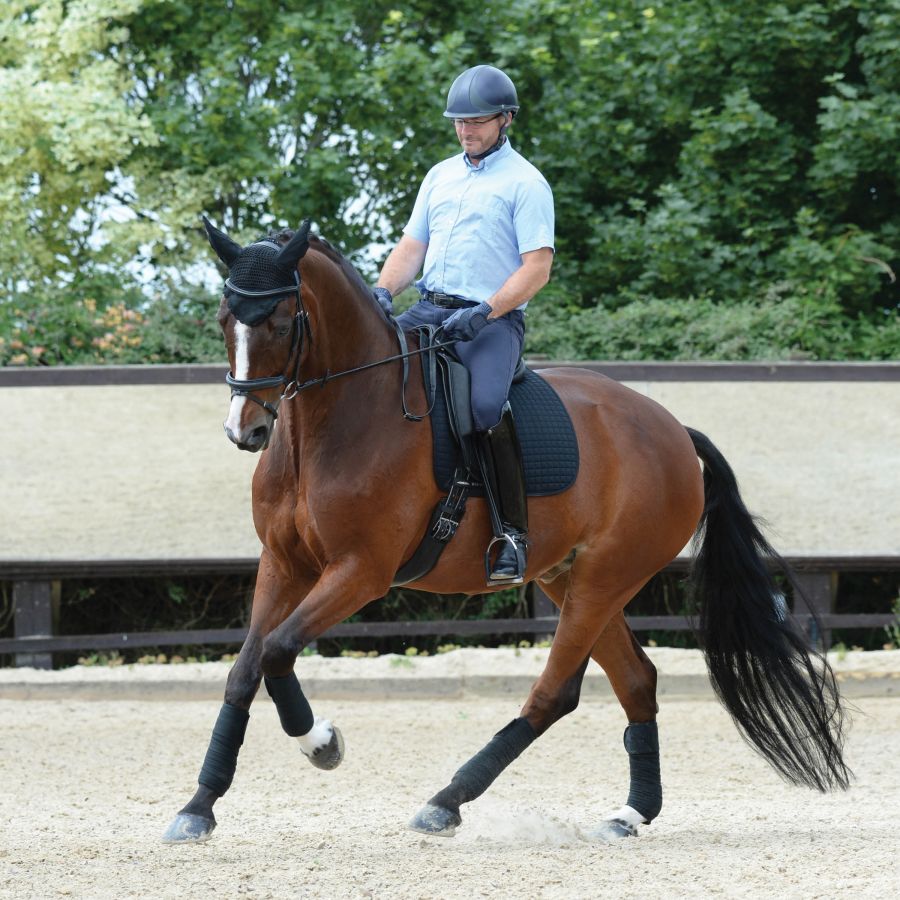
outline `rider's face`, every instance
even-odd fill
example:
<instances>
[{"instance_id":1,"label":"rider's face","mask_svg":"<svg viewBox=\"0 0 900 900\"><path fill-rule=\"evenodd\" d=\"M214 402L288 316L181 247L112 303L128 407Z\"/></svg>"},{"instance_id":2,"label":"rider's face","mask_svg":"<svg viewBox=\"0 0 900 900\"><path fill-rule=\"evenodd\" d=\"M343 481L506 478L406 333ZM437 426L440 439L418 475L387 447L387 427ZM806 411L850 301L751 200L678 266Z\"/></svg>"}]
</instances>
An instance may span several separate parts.
<instances>
[{"instance_id":1,"label":"rider's face","mask_svg":"<svg viewBox=\"0 0 900 900\"><path fill-rule=\"evenodd\" d=\"M501 113L494 116L482 117L467 119L454 119L457 136L464 151L471 157L480 155L490 149L499 139L501 129L509 123L509 113Z\"/></svg>"}]
</instances>

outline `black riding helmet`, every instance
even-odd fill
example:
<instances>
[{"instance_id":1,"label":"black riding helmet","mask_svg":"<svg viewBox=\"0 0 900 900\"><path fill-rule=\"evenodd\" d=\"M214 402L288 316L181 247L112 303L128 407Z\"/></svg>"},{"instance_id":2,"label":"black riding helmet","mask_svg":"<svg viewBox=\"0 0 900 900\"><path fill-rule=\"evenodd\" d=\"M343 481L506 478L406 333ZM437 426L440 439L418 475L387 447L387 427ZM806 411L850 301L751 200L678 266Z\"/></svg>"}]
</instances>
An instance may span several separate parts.
<instances>
[{"instance_id":1,"label":"black riding helmet","mask_svg":"<svg viewBox=\"0 0 900 900\"><path fill-rule=\"evenodd\" d=\"M479 65L468 69L456 78L449 91L444 117L455 119L477 117L496 114L509 111L514 115L520 109L515 86L510 78L502 71L490 65Z\"/></svg>"}]
</instances>

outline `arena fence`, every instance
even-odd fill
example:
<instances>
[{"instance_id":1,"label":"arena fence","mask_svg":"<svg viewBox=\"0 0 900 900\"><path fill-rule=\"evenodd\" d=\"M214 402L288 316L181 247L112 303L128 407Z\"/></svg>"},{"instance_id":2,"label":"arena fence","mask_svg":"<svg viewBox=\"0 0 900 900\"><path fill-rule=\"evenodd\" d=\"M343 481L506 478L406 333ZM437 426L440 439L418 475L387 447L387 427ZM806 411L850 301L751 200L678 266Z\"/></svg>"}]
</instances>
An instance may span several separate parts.
<instances>
[{"instance_id":1,"label":"arena fence","mask_svg":"<svg viewBox=\"0 0 900 900\"><path fill-rule=\"evenodd\" d=\"M0 640L0 654L14 654L16 665L52 669L54 652L121 650L146 647L231 645L243 642L246 629L200 629L144 632L56 635L55 599L60 581L66 578L107 577L118 575L166 576L194 574L253 574L256 560L208 560L180 561L120 560L104 565L74 561L24 564L0 564L0 579L13 582L14 637ZM837 575L843 572L883 572L900 568L894 558L854 558L788 559L802 594L796 600L792 615L813 644L830 647L832 629L876 628L896 624L897 616L890 614L837 614L833 613ZM559 616L553 603L533 584L532 615L526 618L493 618L472 620L391 621L342 623L327 631L321 638L430 637L464 637L509 634L552 636ZM693 631L694 623L689 616L627 616L633 631ZM672 563L666 571L684 574L690 561L680 559Z\"/></svg>"},{"instance_id":2,"label":"arena fence","mask_svg":"<svg viewBox=\"0 0 900 900\"><path fill-rule=\"evenodd\" d=\"M127 576L168 577L191 574L246 575L256 571L256 559L215 559L141 560L115 559L103 562L76 560L0 560L0 580L12 584L14 637L0 639L0 654L14 655L16 665L52 668L54 652L111 650L142 647L237 644L247 633L241 629L216 629L69 635L55 634L55 600L59 595L59 583L64 579ZM628 363L578 362L579 367L593 369L620 381L753 381L758 382L829 381L896 382L900 377L900 363ZM876 628L894 625L898 617L891 614L834 614L837 579L844 572L900 572L900 557L842 557L806 557L789 559L802 592L792 613L813 643L830 646L832 629ZM29 369L0 368L0 388L87 385L221 384L224 368L221 364L186 366L124 366ZM330 638L421 636L463 636L509 634L552 636L558 618L554 605L535 587L530 618L340 623L322 636ZM631 616L628 620L633 631L689 631L694 626L685 616ZM677 559L667 571L684 572L689 561ZM553 366L567 363L534 361Z\"/></svg>"}]
</instances>

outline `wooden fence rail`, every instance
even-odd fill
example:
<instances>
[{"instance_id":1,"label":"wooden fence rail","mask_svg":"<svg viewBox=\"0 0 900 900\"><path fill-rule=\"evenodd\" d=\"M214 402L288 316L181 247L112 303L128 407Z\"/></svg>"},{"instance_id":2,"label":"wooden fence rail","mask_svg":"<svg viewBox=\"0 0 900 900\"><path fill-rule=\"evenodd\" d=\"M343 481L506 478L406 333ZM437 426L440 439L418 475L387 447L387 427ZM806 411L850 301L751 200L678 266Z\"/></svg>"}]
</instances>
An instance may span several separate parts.
<instances>
[{"instance_id":1,"label":"wooden fence rail","mask_svg":"<svg viewBox=\"0 0 900 900\"><path fill-rule=\"evenodd\" d=\"M55 636L34 635L0 640L0 654L20 654L29 655L85 650L127 649L145 647L241 644L246 637L247 629L207 629L194 630ZM329 630L321 638L444 636L467 636L507 634L554 634L558 620L554 615L530 618L343 623ZM818 617L821 628L866 628L885 627L895 623L898 617L889 614L840 614ZM691 631L696 625L688 616L633 616L626 619L634 632L661 631ZM793 616L798 625L807 633L815 620L810 615Z\"/></svg>"}]
</instances>

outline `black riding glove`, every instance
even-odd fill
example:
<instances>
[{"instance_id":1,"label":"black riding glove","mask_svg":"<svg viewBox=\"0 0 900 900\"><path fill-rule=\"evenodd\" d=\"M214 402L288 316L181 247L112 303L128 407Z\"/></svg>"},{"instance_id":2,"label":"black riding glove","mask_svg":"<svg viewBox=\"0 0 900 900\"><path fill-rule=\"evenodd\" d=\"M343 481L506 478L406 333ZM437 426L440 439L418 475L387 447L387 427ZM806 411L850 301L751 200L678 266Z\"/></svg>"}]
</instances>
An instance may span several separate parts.
<instances>
[{"instance_id":1,"label":"black riding glove","mask_svg":"<svg viewBox=\"0 0 900 900\"><path fill-rule=\"evenodd\" d=\"M392 315L393 309L393 298L390 291L383 287L374 287L372 291L373 296L387 316Z\"/></svg>"},{"instance_id":2,"label":"black riding glove","mask_svg":"<svg viewBox=\"0 0 900 900\"><path fill-rule=\"evenodd\" d=\"M489 322L488 317L492 310L488 303L483 302L475 306L461 309L443 321L443 337L449 340L466 341L473 340Z\"/></svg>"}]
</instances>

